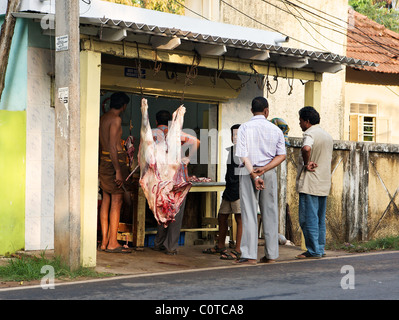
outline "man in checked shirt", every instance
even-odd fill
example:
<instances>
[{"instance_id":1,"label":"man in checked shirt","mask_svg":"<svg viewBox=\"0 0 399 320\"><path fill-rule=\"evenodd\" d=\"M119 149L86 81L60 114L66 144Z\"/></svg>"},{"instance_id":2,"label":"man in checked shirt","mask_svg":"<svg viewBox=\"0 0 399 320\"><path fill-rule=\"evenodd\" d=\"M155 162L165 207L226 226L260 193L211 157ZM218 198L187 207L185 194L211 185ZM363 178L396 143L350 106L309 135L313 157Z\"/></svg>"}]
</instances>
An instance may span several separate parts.
<instances>
[{"instance_id":1,"label":"man in checked shirt","mask_svg":"<svg viewBox=\"0 0 399 320\"><path fill-rule=\"evenodd\" d=\"M234 263L241 264L257 264L258 237L257 214L258 204L260 209L265 240L264 257L260 258L260 263L270 263L275 262L279 255L278 244L278 204L276 167L286 159L285 139L281 129L267 120L269 113L268 101L263 97L257 97L252 100L251 111L254 115L249 121L241 125L238 131L237 137L236 156L240 158L243 168L240 177L240 199L243 230L241 244L241 258Z\"/></svg>"}]
</instances>

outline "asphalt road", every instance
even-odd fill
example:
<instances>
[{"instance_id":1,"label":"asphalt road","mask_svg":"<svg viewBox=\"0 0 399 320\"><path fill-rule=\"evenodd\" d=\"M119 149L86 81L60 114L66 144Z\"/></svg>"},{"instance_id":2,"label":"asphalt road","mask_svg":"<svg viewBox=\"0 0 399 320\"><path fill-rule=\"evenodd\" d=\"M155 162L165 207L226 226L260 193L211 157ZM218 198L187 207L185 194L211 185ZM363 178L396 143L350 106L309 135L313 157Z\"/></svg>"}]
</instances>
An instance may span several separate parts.
<instances>
[{"instance_id":1,"label":"asphalt road","mask_svg":"<svg viewBox=\"0 0 399 320\"><path fill-rule=\"evenodd\" d=\"M201 308L203 312L223 312L214 305L218 301L229 302L228 308L238 309L240 301L261 300L399 300L399 274L398 270L399 252L386 252L388 253L368 254L284 263L279 263L244 267L232 266L228 268L219 268L211 270L144 276L126 277L103 281L82 282L65 285L56 285L54 289L43 289L39 287L7 290L0 290L0 300L8 299L53 300L135 300L135 306L143 300L151 300L151 312L172 312L168 307L175 306L181 301L191 301L191 310L199 313L199 307L206 303L208 310ZM184 312L184 309L175 309L174 312ZM240 310L233 310L236 314ZM223 311L228 311L226 306Z\"/></svg>"}]
</instances>

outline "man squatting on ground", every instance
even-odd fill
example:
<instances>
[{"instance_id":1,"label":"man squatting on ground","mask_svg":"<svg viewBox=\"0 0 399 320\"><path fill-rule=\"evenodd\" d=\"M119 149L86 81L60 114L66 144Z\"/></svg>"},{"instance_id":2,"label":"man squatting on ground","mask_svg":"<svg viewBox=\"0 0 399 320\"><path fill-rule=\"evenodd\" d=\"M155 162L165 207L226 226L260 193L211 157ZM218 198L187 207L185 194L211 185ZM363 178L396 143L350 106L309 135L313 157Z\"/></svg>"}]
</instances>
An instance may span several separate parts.
<instances>
[{"instance_id":1,"label":"man squatting on ground","mask_svg":"<svg viewBox=\"0 0 399 320\"><path fill-rule=\"evenodd\" d=\"M247 122L241 125L238 131L236 153L245 168L240 176L240 195L241 213L243 228L241 243L241 258L235 262L241 264L257 264L258 237L257 214L258 204L260 209L265 240L265 256L259 261L265 263L275 262L279 255L278 242L278 207L277 178L276 167L286 159L285 139L282 131L275 125L267 120L269 113L268 101L263 97L255 97L252 102L251 110L253 117Z\"/></svg>"}]
</instances>

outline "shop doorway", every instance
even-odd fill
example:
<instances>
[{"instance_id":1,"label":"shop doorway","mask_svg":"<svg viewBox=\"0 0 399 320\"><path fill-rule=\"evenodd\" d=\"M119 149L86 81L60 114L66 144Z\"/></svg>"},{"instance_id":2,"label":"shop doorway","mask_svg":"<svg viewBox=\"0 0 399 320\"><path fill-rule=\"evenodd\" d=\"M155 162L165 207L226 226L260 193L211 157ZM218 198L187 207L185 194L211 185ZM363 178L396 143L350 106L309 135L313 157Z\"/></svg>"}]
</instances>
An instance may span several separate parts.
<instances>
[{"instance_id":1,"label":"shop doorway","mask_svg":"<svg viewBox=\"0 0 399 320\"><path fill-rule=\"evenodd\" d=\"M138 213L139 187L139 168L130 179L134 186L132 193L125 193L124 204L121 211L118 239L130 246L134 245L134 227L136 223L144 224L137 219L145 219L145 237L144 246L152 247L157 223L152 213L146 204L145 215ZM183 126L183 131L196 137L201 140L201 131L203 140L206 130L214 129L217 133L218 113L218 104L198 101L184 101L183 103L186 108ZM137 168L137 155L140 141L141 113L140 107L142 95L126 92L130 99L127 109L122 115L122 140L126 139L130 136L134 136L134 161L130 169ZM183 221L182 229L186 230L202 228L202 218L206 209L203 193L194 192L188 194ZM197 162L193 161L188 167L189 176L204 177L217 181L217 164L206 161L201 161L201 152L209 154L208 149L213 148L217 154L217 140L208 135L207 139L216 141L206 141L199 149L197 153ZM166 97L143 95L148 101L148 110L151 128L156 128L155 114L161 110L167 110L172 114L183 102L179 99ZM100 100L100 116L109 109L109 99L114 91L102 90ZM185 237L184 230L178 244L183 245L202 237L202 232L190 232L189 237ZM98 241L101 241L100 223L98 223ZM101 204L102 192L99 188L99 209ZM213 201L216 206L216 196ZM208 150L201 150L201 147Z\"/></svg>"}]
</instances>

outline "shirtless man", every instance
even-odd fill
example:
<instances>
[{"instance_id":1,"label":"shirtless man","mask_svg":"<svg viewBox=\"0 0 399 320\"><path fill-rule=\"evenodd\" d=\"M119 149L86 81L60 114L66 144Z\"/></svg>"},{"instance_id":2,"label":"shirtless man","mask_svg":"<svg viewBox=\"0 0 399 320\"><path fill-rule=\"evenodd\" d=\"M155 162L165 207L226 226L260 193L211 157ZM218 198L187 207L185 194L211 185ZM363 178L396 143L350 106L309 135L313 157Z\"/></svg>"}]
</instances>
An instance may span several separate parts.
<instances>
[{"instance_id":1,"label":"shirtless man","mask_svg":"<svg viewBox=\"0 0 399 320\"><path fill-rule=\"evenodd\" d=\"M121 206L122 208L124 192L128 192L132 190L130 183L126 183L125 180L129 174L129 170L126 161L126 153L121 143L122 129L121 123L122 121L120 115L125 111L130 99L124 92L118 92L111 95L110 104L110 110L101 116L99 136L100 142L100 159L99 172L100 186L103 192L103 197L100 212L100 217L102 236L102 242L99 248L102 251L118 253L129 253L131 251L121 246L117 240L117 233L119 225Z\"/></svg>"}]
</instances>

